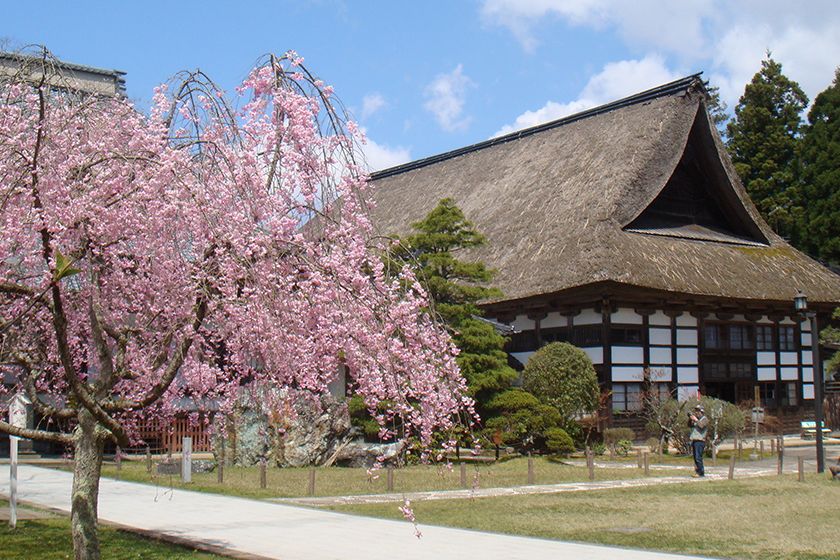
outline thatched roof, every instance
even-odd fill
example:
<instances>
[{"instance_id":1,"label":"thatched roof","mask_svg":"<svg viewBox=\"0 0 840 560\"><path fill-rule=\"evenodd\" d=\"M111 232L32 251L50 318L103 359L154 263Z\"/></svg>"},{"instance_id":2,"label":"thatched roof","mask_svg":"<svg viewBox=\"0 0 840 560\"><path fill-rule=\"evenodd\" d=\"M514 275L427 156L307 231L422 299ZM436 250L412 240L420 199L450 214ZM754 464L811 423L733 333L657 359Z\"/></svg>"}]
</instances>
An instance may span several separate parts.
<instances>
[{"instance_id":1,"label":"thatched roof","mask_svg":"<svg viewBox=\"0 0 840 560\"><path fill-rule=\"evenodd\" d=\"M705 108L706 94L699 76L695 75L593 110L471 146L373 174L375 188L374 222L382 234L405 234L444 197L451 197L489 240L487 244L468 255L499 271L493 283L504 292L503 301L549 294L597 282L609 281L684 294L760 300L790 301L800 287L813 302L840 302L840 277L789 246L761 218L738 179ZM685 160L697 169L693 196L708 196L721 227L658 220L657 212L672 191L665 188L682 167Z\"/></svg>"}]
</instances>

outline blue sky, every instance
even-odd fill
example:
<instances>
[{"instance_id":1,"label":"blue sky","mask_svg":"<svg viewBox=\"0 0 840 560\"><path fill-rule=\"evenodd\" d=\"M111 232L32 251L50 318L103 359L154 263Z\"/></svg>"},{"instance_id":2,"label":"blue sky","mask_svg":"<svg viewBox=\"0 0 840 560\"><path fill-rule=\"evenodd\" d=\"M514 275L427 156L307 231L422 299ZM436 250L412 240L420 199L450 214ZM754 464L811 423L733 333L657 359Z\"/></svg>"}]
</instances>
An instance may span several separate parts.
<instances>
[{"instance_id":1,"label":"blue sky","mask_svg":"<svg viewBox=\"0 0 840 560\"><path fill-rule=\"evenodd\" d=\"M840 9L831 1L806 2L807 10L783 0L696 1L622 0L494 0L402 2L324 0L240 3L207 1L201 2L71 2L43 1L36 16L28 2L6 2L0 22L0 37L12 48L34 43L44 44L63 60L126 71L129 96L145 106L153 87L179 70L201 68L226 89L232 89L262 54L293 49L305 57L307 66L333 87L369 135L368 160L375 169L480 141L496 134L550 120L702 70L732 108L768 48L812 98L829 84L840 61Z\"/></svg>"}]
</instances>

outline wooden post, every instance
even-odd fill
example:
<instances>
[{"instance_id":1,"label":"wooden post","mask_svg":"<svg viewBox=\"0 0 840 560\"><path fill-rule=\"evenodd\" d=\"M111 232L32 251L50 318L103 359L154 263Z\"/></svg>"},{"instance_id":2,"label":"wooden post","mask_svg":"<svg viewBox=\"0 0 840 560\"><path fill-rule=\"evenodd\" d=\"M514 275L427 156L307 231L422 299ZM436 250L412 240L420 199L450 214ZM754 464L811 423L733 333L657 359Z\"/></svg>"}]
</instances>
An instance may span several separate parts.
<instances>
[{"instance_id":1,"label":"wooden post","mask_svg":"<svg viewBox=\"0 0 840 560\"><path fill-rule=\"evenodd\" d=\"M224 470L226 459L226 449L224 435L221 440L219 457L217 459L217 483L221 485L224 483Z\"/></svg>"},{"instance_id":2,"label":"wooden post","mask_svg":"<svg viewBox=\"0 0 840 560\"><path fill-rule=\"evenodd\" d=\"M592 451L587 447L587 463L589 474L589 480L593 482L595 478L594 463L594 455Z\"/></svg>"},{"instance_id":3,"label":"wooden post","mask_svg":"<svg viewBox=\"0 0 840 560\"><path fill-rule=\"evenodd\" d=\"M121 451L119 446L116 446L115 453L115 461L116 469L118 473L121 471Z\"/></svg>"},{"instance_id":4,"label":"wooden post","mask_svg":"<svg viewBox=\"0 0 840 560\"><path fill-rule=\"evenodd\" d=\"M649 469L649 454L650 453L646 452L643 454L644 476L649 476L650 472Z\"/></svg>"},{"instance_id":5,"label":"wooden post","mask_svg":"<svg viewBox=\"0 0 840 560\"><path fill-rule=\"evenodd\" d=\"M800 456L798 458L797 456L798 470L798 481L800 482L804 482L805 480L804 465L804 457Z\"/></svg>"},{"instance_id":6,"label":"wooden post","mask_svg":"<svg viewBox=\"0 0 840 560\"><path fill-rule=\"evenodd\" d=\"M259 467L260 473L260 489L266 489L267 485L267 461L265 457L261 458Z\"/></svg>"},{"instance_id":7,"label":"wooden post","mask_svg":"<svg viewBox=\"0 0 840 560\"><path fill-rule=\"evenodd\" d=\"M770 452L771 454L775 454L775 438L771 438L770 443Z\"/></svg>"},{"instance_id":8,"label":"wooden post","mask_svg":"<svg viewBox=\"0 0 840 560\"><path fill-rule=\"evenodd\" d=\"M316 469L314 467L310 467L309 472L309 476L307 494L310 496L315 496Z\"/></svg>"},{"instance_id":9,"label":"wooden post","mask_svg":"<svg viewBox=\"0 0 840 560\"><path fill-rule=\"evenodd\" d=\"M187 483L191 483L192 465L192 437L184 436L182 439L182 459L181 470L182 482Z\"/></svg>"},{"instance_id":10,"label":"wooden post","mask_svg":"<svg viewBox=\"0 0 840 560\"><path fill-rule=\"evenodd\" d=\"M532 486L535 482L535 476L533 464L533 459L529 453L527 461L527 466L528 470L527 477L527 484Z\"/></svg>"},{"instance_id":11,"label":"wooden post","mask_svg":"<svg viewBox=\"0 0 840 560\"><path fill-rule=\"evenodd\" d=\"M729 481L734 479L734 474L736 459L734 455L730 457L728 476Z\"/></svg>"},{"instance_id":12,"label":"wooden post","mask_svg":"<svg viewBox=\"0 0 840 560\"><path fill-rule=\"evenodd\" d=\"M394 467L388 467L387 470L386 480L387 492L393 492L394 488Z\"/></svg>"},{"instance_id":13,"label":"wooden post","mask_svg":"<svg viewBox=\"0 0 840 560\"><path fill-rule=\"evenodd\" d=\"M147 444L146 449L146 467L147 473L151 473L152 471L152 460L151 455L150 448Z\"/></svg>"},{"instance_id":14,"label":"wooden post","mask_svg":"<svg viewBox=\"0 0 840 560\"><path fill-rule=\"evenodd\" d=\"M637 464L639 469L642 469L644 465L643 464L643 455L641 449L639 449L637 455Z\"/></svg>"},{"instance_id":15,"label":"wooden post","mask_svg":"<svg viewBox=\"0 0 840 560\"><path fill-rule=\"evenodd\" d=\"M9 525L11 529L15 529L17 522L17 485L18 477L17 473L18 469L18 445L19 437L9 435L10 449L10 483L9 506Z\"/></svg>"},{"instance_id":16,"label":"wooden post","mask_svg":"<svg viewBox=\"0 0 840 560\"><path fill-rule=\"evenodd\" d=\"M761 440L759 443L759 447L760 457L764 458L763 457L765 449L764 440Z\"/></svg>"},{"instance_id":17,"label":"wooden post","mask_svg":"<svg viewBox=\"0 0 840 560\"><path fill-rule=\"evenodd\" d=\"M783 472L784 448L782 436L779 436L777 447L776 445L778 459L777 464L777 474L782 476Z\"/></svg>"}]
</instances>

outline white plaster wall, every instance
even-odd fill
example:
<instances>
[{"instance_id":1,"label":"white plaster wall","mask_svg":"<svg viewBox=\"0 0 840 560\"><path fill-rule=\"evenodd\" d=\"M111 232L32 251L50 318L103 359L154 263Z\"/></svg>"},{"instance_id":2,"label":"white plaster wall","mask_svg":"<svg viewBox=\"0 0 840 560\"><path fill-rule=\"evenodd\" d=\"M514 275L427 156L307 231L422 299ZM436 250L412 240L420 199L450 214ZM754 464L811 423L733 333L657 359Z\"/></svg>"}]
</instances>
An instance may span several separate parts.
<instances>
[{"instance_id":1,"label":"white plaster wall","mask_svg":"<svg viewBox=\"0 0 840 560\"><path fill-rule=\"evenodd\" d=\"M696 329L677 329L676 340L677 338L677 345L686 346L698 346L698 333Z\"/></svg>"},{"instance_id":2,"label":"white plaster wall","mask_svg":"<svg viewBox=\"0 0 840 560\"><path fill-rule=\"evenodd\" d=\"M602 324L602 317L601 313L597 312L593 309L583 309L579 315L573 317L573 325L581 325Z\"/></svg>"},{"instance_id":3,"label":"white plaster wall","mask_svg":"<svg viewBox=\"0 0 840 560\"><path fill-rule=\"evenodd\" d=\"M640 366L614 366L612 369L612 381L617 382L639 382L643 380L643 368Z\"/></svg>"},{"instance_id":4,"label":"white plaster wall","mask_svg":"<svg viewBox=\"0 0 840 560\"><path fill-rule=\"evenodd\" d=\"M757 354L757 365L774 365L776 357L775 352L770 352L759 351Z\"/></svg>"},{"instance_id":5,"label":"white plaster wall","mask_svg":"<svg viewBox=\"0 0 840 560\"><path fill-rule=\"evenodd\" d=\"M547 316L540 321L541 328L548 328L563 327L567 326L567 318L558 312L549 312Z\"/></svg>"},{"instance_id":6,"label":"white plaster wall","mask_svg":"<svg viewBox=\"0 0 840 560\"><path fill-rule=\"evenodd\" d=\"M801 356L801 364L806 365L812 365L813 363L813 354L812 350L801 351L802 358Z\"/></svg>"},{"instance_id":7,"label":"white plaster wall","mask_svg":"<svg viewBox=\"0 0 840 560\"><path fill-rule=\"evenodd\" d=\"M662 328L649 328L649 340L650 344L655 345L671 345L671 333L670 329Z\"/></svg>"},{"instance_id":8,"label":"white plaster wall","mask_svg":"<svg viewBox=\"0 0 840 560\"><path fill-rule=\"evenodd\" d=\"M650 371L650 375L651 381L658 382L668 382L672 381L673 375L673 368L669 367L651 367Z\"/></svg>"},{"instance_id":9,"label":"white plaster wall","mask_svg":"<svg viewBox=\"0 0 840 560\"><path fill-rule=\"evenodd\" d=\"M780 376L782 380L797 380L799 376L798 368L792 367L782 367L781 369Z\"/></svg>"},{"instance_id":10,"label":"white plaster wall","mask_svg":"<svg viewBox=\"0 0 840 560\"><path fill-rule=\"evenodd\" d=\"M698 350L695 348L677 348L677 363L681 365L691 365L698 364Z\"/></svg>"},{"instance_id":11,"label":"white plaster wall","mask_svg":"<svg viewBox=\"0 0 840 560\"><path fill-rule=\"evenodd\" d=\"M649 317L649 324L651 325L670 326L671 320L663 311L658 310Z\"/></svg>"},{"instance_id":12,"label":"white plaster wall","mask_svg":"<svg viewBox=\"0 0 840 560\"><path fill-rule=\"evenodd\" d=\"M803 399L810 400L814 399L814 384L803 384Z\"/></svg>"},{"instance_id":13,"label":"white plaster wall","mask_svg":"<svg viewBox=\"0 0 840 560\"><path fill-rule=\"evenodd\" d=\"M679 401L683 401L691 399L696 397L699 390L699 387L696 385L685 385L683 386L679 386L677 392L677 397Z\"/></svg>"},{"instance_id":14,"label":"white plaster wall","mask_svg":"<svg viewBox=\"0 0 840 560\"><path fill-rule=\"evenodd\" d=\"M794 365L798 363L798 354L795 352L780 352L780 363L784 365Z\"/></svg>"},{"instance_id":15,"label":"white plaster wall","mask_svg":"<svg viewBox=\"0 0 840 560\"><path fill-rule=\"evenodd\" d=\"M515 329L520 330L534 330L535 326L535 322L531 319L529 319L526 315L522 314L523 315L517 315L513 322L511 324Z\"/></svg>"},{"instance_id":16,"label":"white plaster wall","mask_svg":"<svg viewBox=\"0 0 840 560\"><path fill-rule=\"evenodd\" d=\"M810 332L806 333L803 332L801 336L801 342L802 346L809 347L812 345L812 340Z\"/></svg>"},{"instance_id":17,"label":"white plaster wall","mask_svg":"<svg viewBox=\"0 0 840 560\"><path fill-rule=\"evenodd\" d=\"M671 364L672 361L671 350L670 348L664 348L650 347L650 363L662 365L663 364Z\"/></svg>"},{"instance_id":18,"label":"white plaster wall","mask_svg":"<svg viewBox=\"0 0 840 560\"><path fill-rule=\"evenodd\" d=\"M677 367L677 379L678 383L699 383L699 371L697 367Z\"/></svg>"},{"instance_id":19,"label":"white plaster wall","mask_svg":"<svg viewBox=\"0 0 840 560\"><path fill-rule=\"evenodd\" d=\"M611 355L612 359L612 363L621 364L640 364L644 362L644 351L642 347L613 347Z\"/></svg>"},{"instance_id":20,"label":"white plaster wall","mask_svg":"<svg viewBox=\"0 0 840 560\"><path fill-rule=\"evenodd\" d=\"M630 308L619 308L611 314L611 322L614 323L639 324L643 324L643 317Z\"/></svg>"},{"instance_id":21,"label":"white plaster wall","mask_svg":"<svg viewBox=\"0 0 840 560\"><path fill-rule=\"evenodd\" d=\"M776 378L776 372L775 368L766 368L759 367L757 370L757 379L760 381L774 381Z\"/></svg>"},{"instance_id":22,"label":"white plaster wall","mask_svg":"<svg viewBox=\"0 0 840 560\"><path fill-rule=\"evenodd\" d=\"M603 356L604 354L603 347L599 346L597 347L586 347L582 349L589 357L593 364L604 364Z\"/></svg>"},{"instance_id":23,"label":"white plaster wall","mask_svg":"<svg viewBox=\"0 0 840 560\"><path fill-rule=\"evenodd\" d=\"M806 320L801 322L801 330L804 332L810 332L811 330L811 324L810 320ZM789 321L792 322L794 321Z\"/></svg>"},{"instance_id":24,"label":"white plaster wall","mask_svg":"<svg viewBox=\"0 0 840 560\"><path fill-rule=\"evenodd\" d=\"M813 367L802 367L802 380L805 382L814 382L814 371Z\"/></svg>"},{"instance_id":25,"label":"white plaster wall","mask_svg":"<svg viewBox=\"0 0 840 560\"><path fill-rule=\"evenodd\" d=\"M684 313L676 318L676 325L679 326L692 327L696 327L698 323L697 318L693 316L688 313Z\"/></svg>"}]
</instances>

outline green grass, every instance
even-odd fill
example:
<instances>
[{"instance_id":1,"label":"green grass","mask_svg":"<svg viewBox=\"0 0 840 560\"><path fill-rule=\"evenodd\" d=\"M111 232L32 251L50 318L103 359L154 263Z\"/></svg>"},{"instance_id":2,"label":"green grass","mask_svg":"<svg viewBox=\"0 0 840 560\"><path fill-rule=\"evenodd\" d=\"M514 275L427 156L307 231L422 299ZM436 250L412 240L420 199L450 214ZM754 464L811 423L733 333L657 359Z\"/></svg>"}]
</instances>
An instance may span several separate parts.
<instances>
[{"instance_id":1,"label":"green grass","mask_svg":"<svg viewBox=\"0 0 840 560\"><path fill-rule=\"evenodd\" d=\"M18 521L17 529L12 530L5 521L0 526L0 558L13 559L65 560L73 558L73 552L69 518L55 514L43 519ZM100 525L99 532L103 560L206 560L222 558L221 556L195 551L186 547L157 541L107 526Z\"/></svg>"},{"instance_id":2,"label":"green grass","mask_svg":"<svg viewBox=\"0 0 840 560\"><path fill-rule=\"evenodd\" d=\"M111 464L103 466L103 476L163 486L254 498L300 497L307 496L309 468L269 468L267 472L267 489L259 489L259 468L225 467L224 484L217 484L217 473L194 473L190 484L183 484L178 476L147 474L144 461L123 461L121 471ZM380 469L372 479L365 469L330 467L316 469L316 496L329 496L386 493L386 472ZM417 465L395 470L394 492L448 490L460 488L460 467L455 465L450 469L445 466ZM485 488L523 485L527 483L527 459L520 458L488 465L467 465L468 485L472 486L477 479L478 486ZM545 484L588 481L587 468L553 462L538 456L534 460L536 484ZM643 471L638 469L596 469L596 480L614 480L644 477ZM686 471L670 470L654 470L651 476L686 475Z\"/></svg>"},{"instance_id":3,"label":"green grass","mask_svg":"<svg viewBox=\"0 0 840 560\"><path fill-rule=\"evenodd\" d=\"M801 483L791 476L644 487L639 488L467 500L421 501L413 503L419 525L441 525L521 535L721 557L756 560L826 560L840 558L840 534L837 529L840 518L840 484L814 474ZM330 507L337 511L398 519L402 516L391 503Z\"/></svg>"}]
</instances>

